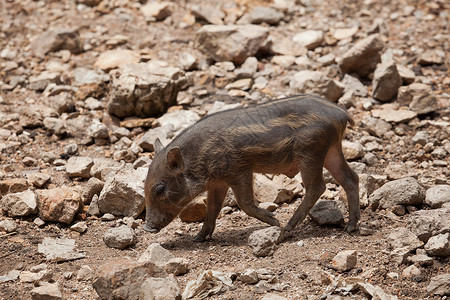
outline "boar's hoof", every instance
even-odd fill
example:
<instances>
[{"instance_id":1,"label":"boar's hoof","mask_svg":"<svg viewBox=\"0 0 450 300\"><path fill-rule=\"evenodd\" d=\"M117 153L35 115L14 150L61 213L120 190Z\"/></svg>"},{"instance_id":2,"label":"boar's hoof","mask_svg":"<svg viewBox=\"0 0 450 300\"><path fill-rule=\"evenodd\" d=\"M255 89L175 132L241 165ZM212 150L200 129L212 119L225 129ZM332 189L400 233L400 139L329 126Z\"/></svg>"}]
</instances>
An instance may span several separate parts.
<instances>
[{"instance_id":1,"label":"boar's hoof","mask_svg":"<svg viewBox=\"0 0 450 300\"><path fill-rule=\"evenodd\" d=\"M349 233L355 232L359 230L358 226L356 225L348 224L345 226L345 230Z\"/></svg>"},{"instance_id":2,"label":"boar's hoof","mask_svg":"<svg viewBox=\"0 0 450 300\"><path fill-rule=\"evenodd\" d=\"M211 235L205 235L200 233L196 235L193 240L195 242L204 242L207 238L208 236L211 237Z\"/></svg>"},{"instance_id":3,"label":"boar's hoof","mask_svg":"<svg viewBox=\"0 0 450 300\"><path fill-rule=\"evenodd\" d=\"M148 224L144 224L143 227L144 230L148 232L155 233L159 232L159 229L150 227Z\"/></svg>"}]
</instances>

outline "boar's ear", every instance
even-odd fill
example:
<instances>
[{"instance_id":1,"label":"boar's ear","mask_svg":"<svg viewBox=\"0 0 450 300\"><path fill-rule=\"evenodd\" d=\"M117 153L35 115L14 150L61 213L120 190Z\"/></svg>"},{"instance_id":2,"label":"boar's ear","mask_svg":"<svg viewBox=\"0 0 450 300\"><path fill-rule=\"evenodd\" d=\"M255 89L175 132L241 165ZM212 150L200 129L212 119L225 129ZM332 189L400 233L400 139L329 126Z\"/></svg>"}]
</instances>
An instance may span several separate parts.
<instances>
[{"instance_id":1,"label":"boar's ear","mask_svg":"<svg viewBox=\"0 0 450 300\"><path fill-rule=\"evenodd\" d=\"M181 151L179 147L174 147L169 150L167 154L167 164L170 169L177 172L183 172L185 167L184 163L184 159L181 153Z\"/></svg>"},{"instance_id":2,"label":"boar's ear","mask_svg":"<svg viewBox=\"0 0 450 300\"><path fill-rule=\"evenodd\" d=\"M155 153L156 153L160 152L164 147L159 138L156 138L155 143L154 141L154 145Z\"/></svg>"}]
</instances>

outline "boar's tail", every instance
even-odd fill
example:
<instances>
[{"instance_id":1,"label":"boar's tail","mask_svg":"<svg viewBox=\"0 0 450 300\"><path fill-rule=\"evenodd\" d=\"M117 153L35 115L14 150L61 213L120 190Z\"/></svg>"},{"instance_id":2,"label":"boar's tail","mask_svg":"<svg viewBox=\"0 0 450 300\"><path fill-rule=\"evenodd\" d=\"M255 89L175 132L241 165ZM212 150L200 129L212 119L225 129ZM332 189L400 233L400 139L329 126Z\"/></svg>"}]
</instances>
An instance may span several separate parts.
<instances>
[{"instance_id":1,"label":"boar's tail","mask_svg":"<svg viewBox=\"0 0 450 300\"><path fill-rule=\"evenodd\" d=\"M355 126L355 122L351 115L349 113L344 105L340 104L338 104L339 108L346 113L347 117L347 119L348 123L352 126Z\"/></svg>"}]
</instances>

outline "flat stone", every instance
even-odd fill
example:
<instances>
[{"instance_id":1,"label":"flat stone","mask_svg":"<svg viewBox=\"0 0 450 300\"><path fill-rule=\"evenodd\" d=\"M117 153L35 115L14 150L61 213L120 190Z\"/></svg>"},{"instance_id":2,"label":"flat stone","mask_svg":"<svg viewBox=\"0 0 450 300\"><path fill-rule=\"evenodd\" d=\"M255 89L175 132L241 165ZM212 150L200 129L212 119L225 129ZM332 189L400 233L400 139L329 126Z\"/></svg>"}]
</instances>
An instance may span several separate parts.
<instances>
[{"instance_id":1,"label":"flat stone","mask_svg":"<svg viewBox=\"0 0 450 300\"><path fill-rule=\"evenodd\" d=\"M280 22L284 15L282 13L275 9L271 7L263 6L255 6L250 12L248 16L249 22L253 24L257 24L266 23L270 25L276 25Z\"/></svg>"},{"instance_id":2,"label":"flat stone","mask_svg":"<svg viewBox=\"0 0 450 300\"><path fill-rule=\"evenodd\" d=\"M206 21L210 24L218 25L222 25L224 24L223 20L225 16L225 14L219 5L191 5L191 11L192 13L197 19Z\"/></svg>"},{"instance_id":3,"label":"flat stone","mask_svg":"<svg viewBox=\"0 0 450 300\"><path fill-rule=\"evenodd\" d=\"M41 58L45 57L46 53L62 50L68 50L72 53L76 54L82 52L82 43L79 34L78 30L73 28L50 28L50 29L39 35L33 38L30 45L30 49L34 52L35 55Z\"/></svg>"},{"instance_id":4,"label":"flat stone","mask_svg":"<svg viewBox=\"0 0 450 300\"><path fill-rule=\"evenodd\" d=\"M416 117L417 113L414 112L406 109L393 109L386 108L382 109L377 109L371 110L372 116L379 118L387 122L402 123L408 122L410 120Z\"/></svg>"},{"instance_id":5,"label":"flat stone","mask_svg":"<svg viewBox=\"0 0 450 300\"><path fill-rule=\"evenodd\" d=\"M363 124L366 130L371 134L381 138L386 133L392 129L392 127L389 123L378 118L371 117L369 116L365 116L362 121Z\"/></svg>"},{"instance_id":6,"label":"flat stone","mask_svg":"<svg viewBox=\"0 0 450 300\"><path fill-rule=\"evenodd\" d=\"M429 49L431 50L427 50L419 56L418 63L425 66L435 64L443 64L445 61L445 52L441 50L435 49Z\"/></svg>"},{"instance_id":7,"label":"flat stone","mask_svg":"<svg viewBox=\"0 0 450 300\"><path fill-rule=\"evenodd\" d=\"M38 245L38 252L45 256L47 261L59 262L66 261L74 260L86 257L84 253L78 251L76 248L75 240L71 239L61 238L53 238L45 237L42 243Z\"/></svg>"},{"instance_id":8,"label":"flat stone","mask_svg":"<svg viewBox=\"0 0 450 300\"><path fill-rule=\"evenodd\" d=\"M157 278L151 277L146 279L142 284L140 288L140 295L139 299L181 299L181 290L178 284L176 279L173 275L169 275L169 277L165 278Z\"/></svg>"},{"instance_id":9,"label":"flat stone","mask_svg":"<svg viewBox=\"0 0 450 300\"><path fill-rule=\"evenodd\" d=\"M61 300L63 299L62 294L59 287L57 283L54 283L50 284L45 284L41 286L34 288L30 291L31 297L32 300Z\"/></svg>"},{"instance_id":10,"label":"flat stone","mask_svg":"<svg viewBox=\"0 0 450 300\"><path fill-rule=\"evenodd\" d=\"M408 105L409 109L415 112L420 115L429 113L435 111L439 109L439 105L437 99L429 86L421 83L414 83L407 86L401 87L399 88L397 100L402 105Z\"/></svg>"}]
</instances>

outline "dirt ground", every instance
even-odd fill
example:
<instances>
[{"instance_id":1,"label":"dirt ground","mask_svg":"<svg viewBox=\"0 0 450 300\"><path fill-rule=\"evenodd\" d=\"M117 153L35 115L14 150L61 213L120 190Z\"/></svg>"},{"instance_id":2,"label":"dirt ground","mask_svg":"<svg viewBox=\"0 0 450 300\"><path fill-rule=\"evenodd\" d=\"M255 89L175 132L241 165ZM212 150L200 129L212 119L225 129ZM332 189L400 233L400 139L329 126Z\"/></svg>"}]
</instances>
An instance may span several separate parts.
<instances>
[{"instance_id":1,"label":"dirt ground","mask_svg":"<svg viewBox=\"0 0 450 300\"><path fill-rule=\"evenodd\" d=\"M373 212L368 208L361 211L361 223L372 231L369 235L348 234L342 228L320 226L307 219L285 238L273 256L256 258L247 243L250 233L267 226L235 208L230 214L221 214L212 240L201 243L193 243L193 238L200 229L201 223L184 223L177 219L157 234L149 233L138 227L135 231L139 241L132 247L122 250L108 248L101 238L105 231L116 225L115 221L108 222L80 213L75 221L84 219L89 227L83 235L72 231L64 224L47 222L45 226L39 227L33 223L34 217L13 218L18 225L16 234L0 233L0 276L14 269L23 270L47 261L36 249L45 237L67 237L75 239L78 250L85 252L87 258L63 263L47 263L53 272L53 281L58 282L64 299L98 299L90 281L77 281L76 274L82 265L87 265L95 270L107 260L126 257L137 259L150 243L158 242L175 256L190 260L188 273L177 278L182 291L189 280L195 279L202 271L210 269L222 271L242 272L246 269L269 268L276 274L276 281L266 285L253 285L235 281L232 289L210 299L261 299L265 293L270 292L292 299L320 299L328 284L326 273L348 277L359 276L400 299L446 299L428 294L426 288L432 276L450 272L450 258L435 258L432 266L420 268L422 275L410 278L400 275L407 265L399 266L392 261L386 236L393 228L405 226L409 215L394 217L386 211ZM128 47L136 50L150 44L150 54L172 63L178 62L175 53L187 48L198 54L191 43L201 23L185 28L176 27L177 21L185 16L187 3L206 4L205 0L179 1L168 21L147 23L140 13L135 1L123 1L112 8L106 5L102 8L77 11L75 1L19 1L5 0L0 2L0 49L10 46L19 52L18 62L25 77L45 69L43 62L30 54L29 44L30 38L53 26L77 27L84 32L106 32L109 37L120 34L128 36ZM367 1L336 2L332 1L300 1L309 5L303 22L317 22L323 16L335 15L341 22L359 23L361 32L366 32L375 17L382 18L388 36L386 40L388 47L404 51L398 60L412 62L414 71L425 79L441 103L446 103L449 91L448 63L439 66L419 67L414 62L418 55L412 49L442 47L448 56L448 40L443 45L433 36L448 35L449 5L443 1ZM46 187L75 186L82 184L80 180L69 179L65 171L40 161L40 153L47 151L62 153L64 146L74 142L79 144L79 155L101 157L113 149L112 145L88 146L79 143L81 136L72 136L62 139L47 133L42 127L28 130L33 139L29 144L21 145L12 153L0 153L1 179L21 177L37 169L51 175L51 183ZM380 140L383 150L376 152L380 163L368 167L367 173L384 175L389 162L403 163L412 161L414 166L408 165L408 173L413 174L427 187L440 183L450 184L448 167L424 167L421 163L430 159L426 154L419 156L414 144L408 143L389 148L390 140ZM41 94L26 88L17 88L11 91L0 89L0 94L5 101L0 104L0 112L12 113L31 103L39 103ZM356 267L347 272L340 273L327 267L326 260L342 250L358 250L358 261ZM430 134L431 140L438 144L449 137L441 127L433 124L423 125L419 119L403 126L407 140L412 138L417 131L425 128ZM30 292L34 284L14 282L0 283L0 299L31 299ZM92 67L98 53L109 48L100 40L95 48L71 57L70 67ZM415 21L413 17L400 22L392 15L402 10L407 4L426 14L431 14L435 19L411 26ZM364 135L358 125L365 114L361 106L350 109L357 125L347 131L347 140L357 140ZM297 198L294 202L280 206L274 214L285 225L301 200ZM274 78L267 97L278 96L285 88L281 79ZM440 121L449 117L448 107L438 112L424 116L423 120ZM0 68L0 78L7 82L16 70L6 72ZM27 167L22 160L26 157L36 158L37 165ZM186 93L205 88L211 92L215 88L202 86L196 83ZM287 22L272 28L281 32L288 26ZM270 1L256 1L244 1L250 6ZM213 91L203 102L215 101ZM399 273L399 278L388 278L390 272ZM65 272L73 272L71 279L63 278ZM265 63L271 56L259 59ZM365 299L357 296L347 299ZM0 214L0 220L8 218ZM107 114L106 109L98 114ZM364 11L372 12L369 17ZM9 59L0 58L3 63Z\"/></svg>"}]
</instances>

